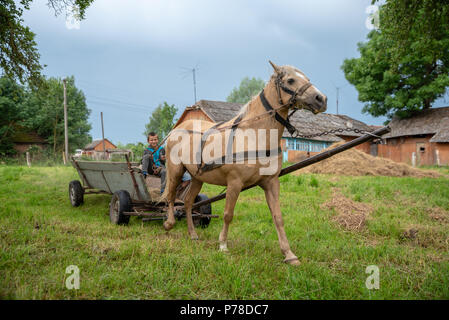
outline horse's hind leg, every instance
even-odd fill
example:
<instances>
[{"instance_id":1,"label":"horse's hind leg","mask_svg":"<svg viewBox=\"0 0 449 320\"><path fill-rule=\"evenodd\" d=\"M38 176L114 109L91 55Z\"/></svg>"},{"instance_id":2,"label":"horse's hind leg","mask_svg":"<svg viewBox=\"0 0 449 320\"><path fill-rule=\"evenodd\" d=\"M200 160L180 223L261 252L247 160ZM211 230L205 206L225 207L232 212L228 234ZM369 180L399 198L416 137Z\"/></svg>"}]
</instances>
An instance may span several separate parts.
<instances>
[{"instance_id":1,"label":"horse's hind leg","mask_svg":"<svg viewBox=\"0 0 449 320\"><path fill-rule=\"evenodd\" d=\"M219 236L220 247L220 251L228 252L227 243L227 237L229 226L233 218L235 205L239 195L242 188L242 185L240 181L235 181L228 184L226 194L226 200L224 214L224 224L221 232Z\"/></svg>"},{"instance_id":2,"label":"horse's hind leg","mask_svg":"<svg viewBox=\"0 0 449 320\"><path fill-rule=\"evenodd\" d=\"M176 189L181 181L182 175L184 171L184 167L181 165L172 165L168 163L170 168L167 167L166 180L166 186L164 192L163 198L167 199L168 205L168 216L166 220L163 225L165 230L168 231L172 229L176 221L174 215L174 203L176 196Z\"/></svg>"},{"instance_id":3,"label":"horse's hind leg","mask_svg":"<svg viewBox=\"0 0 449 320\"><path fill-rule=\"evenodd\" d=\"M192 177L191 184L189 189L184 199L184 203L186 212L186 216L188 229L189 234L192 240L197 240L198 238L193 222L192 215L192 207L196 197L200 191L203 184L202 182Z\"/></svg>"},{"instance_id":4,"label":"horse's hind leg","mask_svg":"<svg viewBox=\"0 0 449 320\"><path fill-rule=\"evenodd\" d=\"M280 186L278 176L269 180L265 184L261 185L265 192L266 200L272 215L273 220L275 224L278 236L280 246L281 250L285 257L284 262L294 265L299 265L299 260L293 253L290 248L289 244L284 228L284 224L281 212L279 200Z\"/></svg>"}]
</instances>

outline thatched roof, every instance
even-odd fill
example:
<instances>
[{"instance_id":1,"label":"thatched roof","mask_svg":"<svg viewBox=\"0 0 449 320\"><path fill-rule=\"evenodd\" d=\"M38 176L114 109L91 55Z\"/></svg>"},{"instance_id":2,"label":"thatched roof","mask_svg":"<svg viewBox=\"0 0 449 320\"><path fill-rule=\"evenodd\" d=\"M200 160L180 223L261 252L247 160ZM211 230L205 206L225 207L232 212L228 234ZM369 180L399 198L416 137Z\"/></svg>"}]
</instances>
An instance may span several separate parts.
<instances>
[{"instance_id":1,"label":"thatched roof","mask_svg":"<svg viewBox=\"0 0 449 320\"><path fill-rule=\"evenodd\" d=\"M310 135L338 128L350 128L368 131L374 131L371 127L362 122L344 115L337 115L322 113L315 115L312 112L304 110L298 110L290 119L292 124L299 130L302 135ZM211 118L215 122L227 121L233 118L243 106L241 104L207 100L201 100L194 105L199 108ZM349 132L338 135L329 135L313 138L310 140L327 141L339 141L343 140L338 136L349 136L356 137L362 135L352 132ZM282 137L292 137L286 129Z\"/></svg>"},{"instance_id":2,"label":"thatched roof","mask_svg":"<svg viewBox=\"0 0 449 320\"><path fill-rule=\"evenodd\" d=\"M241 109L242 105L237 103L232 103L217 101L205 100L201 100L196 103L196 106L200 108L210 118L216 123L220 122L227 121L233 118L238 112Z\"/></svg>"},{"instance_id":3,"label":"thatched roof","mask_svg":"<svg viewBox=\"0 0 449 320\"><path fill-rule=\"evenodd\" d=\"M449 142L449 107L445 107L441 108L433 108L424 110L414 116L404 119L394 118L389 124L391 131L389 134L385 135L385 138L391 138L405 136L429 134L433 134L433 136L430 140L430 142Z\"/></svg>"}]
</instances>

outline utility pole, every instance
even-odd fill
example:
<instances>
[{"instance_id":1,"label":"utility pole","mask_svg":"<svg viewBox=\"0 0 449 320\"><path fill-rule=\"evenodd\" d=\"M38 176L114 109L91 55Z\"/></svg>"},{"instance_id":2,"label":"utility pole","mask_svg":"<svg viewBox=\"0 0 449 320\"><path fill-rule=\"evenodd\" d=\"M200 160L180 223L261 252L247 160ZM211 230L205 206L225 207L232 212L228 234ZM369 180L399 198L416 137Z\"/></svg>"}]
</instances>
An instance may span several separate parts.
<instances>
[{"instance_id":1,"label":"utility pole","mask_svg":"<svg viewBox=\"0 0 449 320\"><path fill-rule=\"evenodd\" d=\"M194 67L192 70L193 74L193 78L194 90L194 103L198 102L197 101L196 88L196 70Z\"/></svg>"},{"instance_id":2,"label":"utility pole","mask_svg":"<svg viewBox=\"0 0 449 320\"><path fill-rule=\"evenodd\" d=\"M106 151L105 146L104 133L103 116L103 112L101 112L101 122L102 132L102 136L103 152L103 159L106 160Z\"/></svg>"},{"instance_id":3,"label":"utility pole","mask_svg":"<svg viewBox=\"0 0 449 320\"><path fill-rule=\"evenodd\" d=\"M339 112L339 92L340 88L338 87L336 87L337 92L336 103L336 113L338 116Z\"/></svg>"},{"instance_id":4,"label":"utility pole","mask_svg":"<svg viewBox=\"0 0 449 320\"><path fill-rule=\"evenodd\" d=\"M63 89L64 95L64 121L65 141L65 150L64 163L65 165L68 161L68 130L67 111L67 95L66 80L64 77L63 81L63 85L64 91Z\"/></svg>"}]
</instances>

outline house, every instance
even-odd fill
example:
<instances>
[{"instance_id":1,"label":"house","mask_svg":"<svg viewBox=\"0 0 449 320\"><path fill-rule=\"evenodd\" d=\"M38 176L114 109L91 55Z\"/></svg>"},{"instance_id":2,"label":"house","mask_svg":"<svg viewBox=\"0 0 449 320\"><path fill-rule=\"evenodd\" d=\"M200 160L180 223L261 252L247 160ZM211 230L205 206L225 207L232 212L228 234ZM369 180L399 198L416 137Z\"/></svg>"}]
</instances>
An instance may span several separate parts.
<instances>
[{"instance_id":1,"label":"house","mask_svg":"<svg viewBox=\"0 0 449 320\"><path fill-rule=\"evenodd\" d=\"M107 139L104 139L104 148L103 145L103 140L101 139L99 140L95 140L83 148L82 155L86 155L96 160L105 159L105 160L110 159L110 156L113 151L111 151L118 148L111 142Z\"/></svg>"},{"instance_id":2,"label":"house","mask_svg":"<svg viewBox=\"0 0 449 320\"><path fill-rule=\"evenodd\" d=\"M24 153L29 150L30 147L35 146L42 150L48 146L48 142L44 138L40 137L37 133L24 127L19 125L14 125L14 132L11 137L11 141L14 145L14 149L19 153Z\"/></svg>"},{"instance_id":3,"label":"house","mask_svg":"<svg viewBox=\"0 0 449 320\"><path fill-rule=\"evenodd\" d=\"M441 108L433 108L424 110L411 117L403 119L393 118L389 125L391 129L390 133L384 136L386 145L378 145L378 154L383 157L391 159L398 162L403 162L415 165L449 165L449 107L443 107Z\"/></svg>"},{"instance_id":4,"label":"house","mask_svg":"<svg viewBox=\"0 0 449 320\"><path fill-rule=\"evenodd\" d=\"M318 153L329 146L333 143L341 141L349 141L361 135L361 133L350 132L346 132L335 134L330 134L312 138L293 138L286 129L284 131L281 144L283 152L283 157L284 161L295 162ZM357 129L371 132L373 129L364 123L344 115L336 115L323 113L315 115L306 110L297 110L290 119L290 122L300 131L301 135L311 135L334 129L340 128ZM186 108L181 116L175 125L175 127L186 120L195 119L211 121L216 123L229 120L235 116L241 108L242 104L207 100L200 100L195 105ZM356 147L370 154L371 151L371 143L365 143Z\"/></svg>"}]
</instances>

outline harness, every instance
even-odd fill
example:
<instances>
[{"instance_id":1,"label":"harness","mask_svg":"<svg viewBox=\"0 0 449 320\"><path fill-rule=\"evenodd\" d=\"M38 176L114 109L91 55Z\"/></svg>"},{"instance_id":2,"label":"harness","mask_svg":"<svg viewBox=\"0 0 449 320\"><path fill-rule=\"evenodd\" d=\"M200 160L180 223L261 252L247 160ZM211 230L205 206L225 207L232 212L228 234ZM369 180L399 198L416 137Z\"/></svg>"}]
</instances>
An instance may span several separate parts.
<instances>
[{"instance_id":1,"label":"harness","mask_svg":"<svg viewBox=\"0 0 449 320\"><path fill-rule=\"evenodd\" d=\"M295 108L285 119L277 112L286 107L290 108L292 106L296 104L298 97L301 97L312 84L308 82L295 91L293 91L285 86L282 81L283 73L278 73L275 81L276 89L278 97L278 101L281 107L274 109L265 97L264 90L259 94L262 104L266 110L266 114L274 115L275 120L279 122L282 126L286 127L289 133L292 134L296 131L295 127L291 124L289 118L299 109ZM223 166L226 159L229 159L231 154L233 163L236 159L243 160L249 160L249 151L247 151L236 153L232 153L235 134L235 131L240 123L253 119L242 120L244 115L242 113L232 122L230 134L226 148L226 154L220 158L214 160L208 163L202 163L202 154L205 143L207 139L213 131L219 130L223 130L229 127L218 128L224 123L222 122L217 124L205 131L202 135L200 148L197 154L201 160L197 167L197 175L217 168ZM276 148L278 149L261 151L269 158L272 154L279 154L282 152L281 147ZM281 90L290 95L289 101L284 105L281 94ZM259 118L260 116L254 117Z\"/></svg>"}]
</instances>

